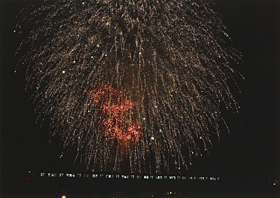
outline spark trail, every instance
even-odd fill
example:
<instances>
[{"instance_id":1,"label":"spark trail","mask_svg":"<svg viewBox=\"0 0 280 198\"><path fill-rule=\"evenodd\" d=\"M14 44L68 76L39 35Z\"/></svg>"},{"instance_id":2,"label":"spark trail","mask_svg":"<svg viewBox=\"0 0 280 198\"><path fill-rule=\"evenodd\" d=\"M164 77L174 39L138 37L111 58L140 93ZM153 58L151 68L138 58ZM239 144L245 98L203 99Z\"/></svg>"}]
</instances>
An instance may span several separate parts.
<instances>
[{"instance_id":1,"label":"spark trail","mask_svg":"<svg viewBox=\"0 0 280 198\"><path fill-rule=\"evenodd\" d=\"M61 137L64 148L76 148L77 155L90 169L101 170L120 170L122 161L128 159L131 172L159 172L174 167L178 169L188 166L192 155L200 155L207 152L212 145L211 137L220 137L221 105L237 110L238 106L229 88L228 80L234 80L236 73L231 67L230 62L239 59L239 52L232 48L226 47L224 43L229 37L225 32L220 16L212 10L208 2L203 0L93 0L85 1L64 0L46 4L38 8L27 8L19 16L18 33L23 26L27 35L17 51L24 54L21 61L27 68L27 89L34 93L34 100L37 105L38 120L51 119L52 135Z\"/></svg>"}]
</instances>

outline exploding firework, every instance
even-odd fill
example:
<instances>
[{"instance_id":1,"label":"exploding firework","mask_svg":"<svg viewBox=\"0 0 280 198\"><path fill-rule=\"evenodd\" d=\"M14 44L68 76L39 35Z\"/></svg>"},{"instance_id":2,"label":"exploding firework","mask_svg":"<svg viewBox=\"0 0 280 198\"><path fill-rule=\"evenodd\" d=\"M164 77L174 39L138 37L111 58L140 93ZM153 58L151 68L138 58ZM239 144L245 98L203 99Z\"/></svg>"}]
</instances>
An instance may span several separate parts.
<instances>
[{"instance_id":1,"label":"exploding firework","mask_svg":"<svg viewBox=\"0 0 280 198\"><path fill-rule=\"evenodd\" d=\"M202 155L212 146L211 136L220 137L221 105L238 110L237 104L229 89L228 80L234 80L235 73L230 66L230 61L239 59L239 53L233 49L224 46L225 40L229 38L218 14L213 11L207 1L201 0L91 0L87 1L73 0L62 0L31 10L26 10L21 13L18 29L22 26L30 30L27 36L22 42L18 52L26 52L21 61L27 68L27 88L34 93L34 100L37 105L36 111L40 120L50 119L53 136L60 136L64 148L75 148L77 155L90 169L101 170L120 170L123 161L129 161L130 172L152 171L159 172L164 169L187 167L192 155Z\"/></svg>"}]
</instances>

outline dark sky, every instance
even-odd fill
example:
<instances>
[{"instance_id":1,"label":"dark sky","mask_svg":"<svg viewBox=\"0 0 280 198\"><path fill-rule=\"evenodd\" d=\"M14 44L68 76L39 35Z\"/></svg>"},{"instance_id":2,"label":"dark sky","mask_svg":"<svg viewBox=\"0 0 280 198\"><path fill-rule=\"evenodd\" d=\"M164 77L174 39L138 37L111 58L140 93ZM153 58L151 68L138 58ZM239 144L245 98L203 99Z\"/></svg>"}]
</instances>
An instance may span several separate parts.
<instances>
[{"instance_id":1,"label":"dark sky","mask_svg":"<svg viewBox=\"0 0 280 198\"><path fill-rule=\"evenodd\" d=\"M280 6L279 0L216 0L215 10L223 15L223 20L232 39L231 45L240 51L243 56L241 64L232 66L243 74L246 80L237 79L242 92L241 96L234 88L235 95L241 106L240 114L234 114L230 112L223 112L232 133L223 132L221 143L216 141L208 156L194 159L193 164L189 171L189 174L221 175L233 182L238 182L240 178L249 178L256 181L268 181L269 174L273 178L280 177L280 134L280 81L279 69L280 63L280 18L279 14ZM21 39L18 35L13 33L16 22L16 15L30 1L21 1L1 0L1 7L1 90L1 183L11 185L29 169L36 171L44 171L85 170L78 163L73 166L73 156L70 154L60 160L59 156L61 151L60 145L56 142L49 144L49 138L46 126L39 131L39 126L35 124L32 101L28 101L29 95L24 92L24 79L25 75L24 68L18 68L16 73L14 72L18 59L14 54Z\"/></svg>"}]
</instances>

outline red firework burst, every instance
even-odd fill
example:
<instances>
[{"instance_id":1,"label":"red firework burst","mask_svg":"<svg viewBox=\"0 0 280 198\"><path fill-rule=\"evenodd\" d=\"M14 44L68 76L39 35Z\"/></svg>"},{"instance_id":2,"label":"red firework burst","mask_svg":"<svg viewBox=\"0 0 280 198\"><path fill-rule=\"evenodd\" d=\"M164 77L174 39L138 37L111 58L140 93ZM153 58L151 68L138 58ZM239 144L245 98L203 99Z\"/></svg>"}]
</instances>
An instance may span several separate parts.
<instances>
[{"instance_id":1,"label":"red firework burst","mask_svg":"<svg viewBox=\"0 0 280 198\"><path fill-rule=\"evenodd\" d=\"M87 93L94 102L94 107L100 107L105 115L107 119L104 119L102 123L105 128L104 134L110 138L116 138L120 142L131 142L135 143L138 142L141 135L140 128L141 130L142 124L137 121L132 121L129 111L134 110L138 103L127 100L121 100L121 92L116 90L107 83L107 84L102 83L102 84L91 91Z\"/></svg>"}]
</instances>

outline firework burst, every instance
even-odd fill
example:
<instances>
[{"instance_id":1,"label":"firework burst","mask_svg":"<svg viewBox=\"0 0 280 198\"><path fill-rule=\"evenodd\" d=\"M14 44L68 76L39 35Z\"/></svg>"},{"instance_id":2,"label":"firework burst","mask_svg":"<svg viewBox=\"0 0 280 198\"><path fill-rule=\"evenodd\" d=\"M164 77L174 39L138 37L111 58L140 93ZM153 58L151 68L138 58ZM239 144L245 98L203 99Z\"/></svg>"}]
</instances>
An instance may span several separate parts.
<instances>
[{"instance_id":1,"label":"firework burst","mask_svg":"<svg viewBox=\"0 0 280 198\"><path fill-rule=\"evenodd\" d=\"M51 120L52 136L60 135L64 148L76 148L77 155L90 169L101 170L119 170L123 161L128 159L131 172L152 171L159 172L164 169L186 167L192 155L200 155L211 147L211 136L220 136L219 124L221 119L220 105L224 105L228 108L237 109L237 105L229 89L227 81L234 78L235 73L230 66L230 61L239 58L238 52L231 48L224 47L224 39L228 38L220 19L205 0L188 1L184 0L95 0L85 1L65 0L42 6L32 11L26 10L20 14L20 24L30 30L27 37L22 41L19 51L27 51L21 60L27 67L27 88L33 92L40 121L46 117Z\"/></svg>"}]
</instances>

